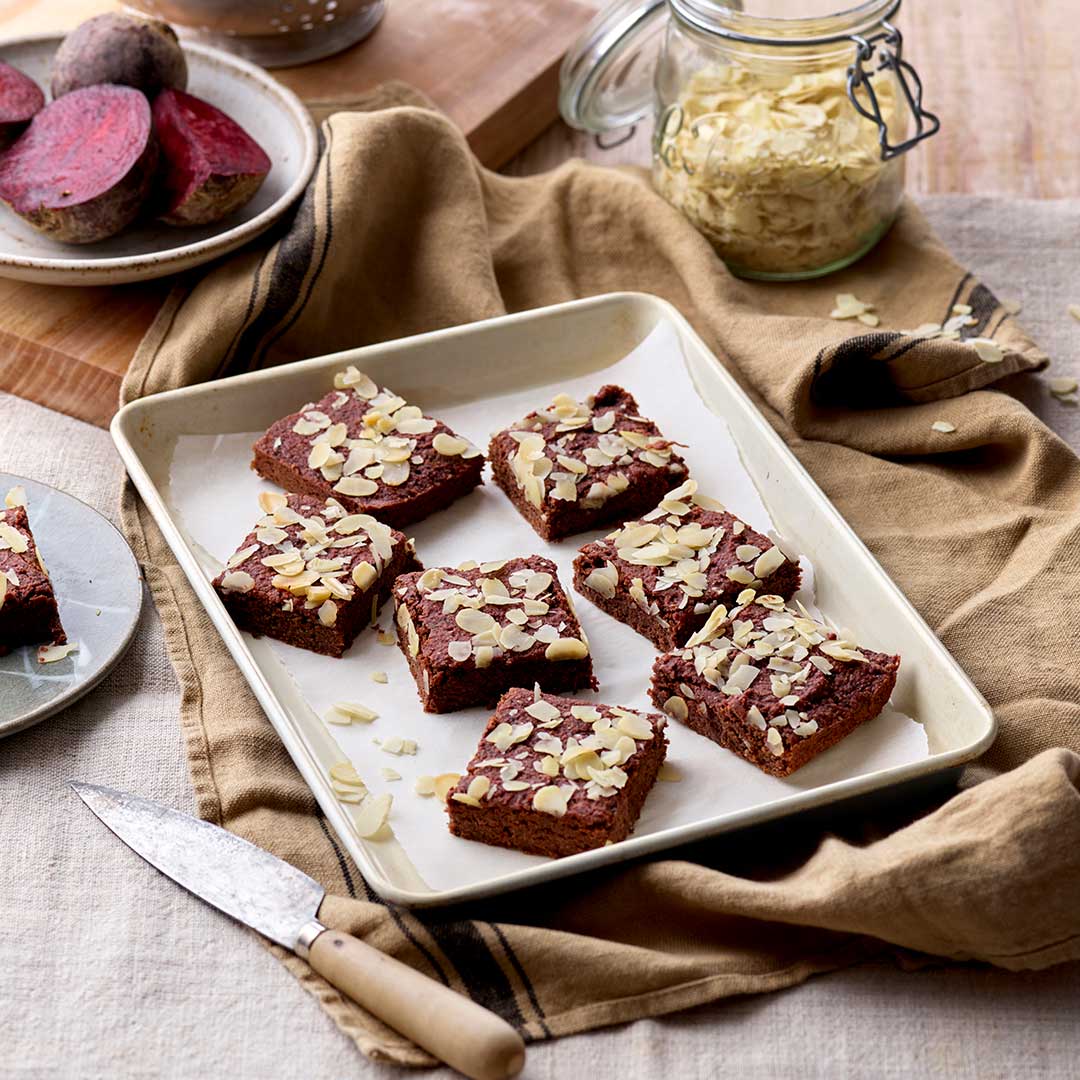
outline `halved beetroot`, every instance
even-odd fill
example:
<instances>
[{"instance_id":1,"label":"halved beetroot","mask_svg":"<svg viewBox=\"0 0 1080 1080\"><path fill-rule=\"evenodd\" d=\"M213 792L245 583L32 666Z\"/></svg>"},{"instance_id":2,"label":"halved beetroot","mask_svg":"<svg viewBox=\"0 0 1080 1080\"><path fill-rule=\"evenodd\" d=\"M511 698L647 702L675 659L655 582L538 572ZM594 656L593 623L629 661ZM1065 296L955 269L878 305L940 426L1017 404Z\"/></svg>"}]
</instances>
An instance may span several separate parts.
<instances>
[{"instance_id":1,"label":"halved beetroot","mask_svg":"<svg viewBox=\"0 0 1080 1080\"><path fill-rule=\"evenodd\" d=\"M218 221L245 204L255 195L272 166L269 157L241 126L216 107L184 91L165 89L158 94L153 103L153 120L163 159L162 180L165 200L161 220L174 225L201 225Z\"/></svg>"},{"instance_id":2,"label":"halved beetroot","mask_svg":"<svg viewBox=\"0 0 1080 1080\"><path fill-rule=\"evenodd\" d=\"M25 74L8 64L0 61L0 149L10 145L25 128L35 114L41 110L45 103L44 93L38 85Z\"/></svg>"},{"instance_id":3,"label":"halved beetroot","mask_svg":"<svg viewBox=\"0 0 1080 1080\"><path fill-rule=\"evenodd\" d=\"M0 198L33 227L59 241L78 244L94 242L119 232L136 217L150 190L158 158L149 105L143 93L128 87L104 85L74 91L49 104L34 117L28 129L0 158Z\"/></svg>"}]
</instances>

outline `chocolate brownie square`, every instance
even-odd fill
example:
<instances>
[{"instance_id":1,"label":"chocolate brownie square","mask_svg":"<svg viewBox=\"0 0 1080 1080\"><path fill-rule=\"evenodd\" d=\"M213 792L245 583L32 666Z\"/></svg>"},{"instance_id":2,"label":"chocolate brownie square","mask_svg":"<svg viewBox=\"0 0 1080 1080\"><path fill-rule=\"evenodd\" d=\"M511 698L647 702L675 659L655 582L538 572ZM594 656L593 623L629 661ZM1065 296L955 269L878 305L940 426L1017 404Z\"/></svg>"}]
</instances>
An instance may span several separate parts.
<instances>
[{"instance_id":1,"label":"chocolate brownie square","mask_svg":"<svg viewBox=\"0 0 1080 1080\"><path fill-rule=\"evenodd\" d=\"M669 715L773 776L788 776L885 708L894 687L901 658L858 648L846 630L841 637L810 615L802 605L790 606L778 595L757 595L748 588L734 608L717 607L704 625L682 649L659 656L653 667L651 699Z\"/></svg>"},{"instance_id":2,"label":"chocolate brownie square","mask_svg":"<svg viewBox=\"0 0 1080 1080\"><path fill-rule=\"evenodd\" d=\"M427 416L388 389L380 388L366 375L351 367L335 375L334 392L273 424L254 446L253 470L290 492L337 499L349 512L370 514L397 529L422 519L454 502L480 484L484 460L479 450L440 421Z\"/></svg>"},{"instance_id":3,"label":"chocolate brownie square","mask_svg":"<svg viewBox=\"0 0 1080 1080\"><path fill-rule=\"evenodd\" d=\"M637 403L630 393L618 386L606 385L584 403L560 393L547 409L536 411L492 438L489 449L494 479L541 538L549 541L634 517L655 506L666 491L688 474L687 465L652 421L640 415Z\"/></svg>"},{"instance_id":4,"label":"chocolate brownie square","mask_svg":"<svg viewBox=\"0 0 1080 1080\"><path fill-rule=\"evenodd\" d=\"M572 700L519 688L504 693L480 740L477 751L447 801L450 831L459 837L550 857L570 855L623 840L631 832L664 760L667 744L664 717L613 706Z\"/></svg>"},{"instance_id":5,"label":"chocolate brownie square","mask_svg":"<svg viewBox=\"0 0 1080 1080\"><path fill-rule=\"evenodd\" d=\"M295 646L334 657L341 657L366 623L373 623L398 574L418 567L411 540L367 514L350 514L338 500L263 492L259 501L265 513L212 584L238 627L257 636L266 635Z\"/></svg>"},{"instance_id":6,"label":"chocolate brownie square","mask_svg":"<svg viewBox=\"0 0 1080 1080\"><path fill-rule=\"evenodd\" d=\"M5 501L5 509L0 510L0 655L6 655L14 647L31 644L64 644L67 640L60 618L55 594L47 572L41 559L30 527L22 488L10 491Z\"/></svg>"},{"instance_id":7,"label":"chocolate brownie square","mask_svg":"<svg viewBox=\"0 0 1080 1080\"><path fill-rule=\"evenodd\" d=\"M394 588L399 644L407 660L425 711L437 714L494 702L504 690L517 686L538 686L553 693L596 687L588 644L568 597L557 579L556 564L537 555L481 564L469 563L455 569L435 568L399 577Z\"/></svg>"},{"instance_id":8,"label":"chocolate brownie square","mask_svg":"<svg viewBox=\"0 0 1080 1080\"><path fill-rule=\"evenodd\" d=\"M664 651L676 649L704 624L717 604L732 604L745 588L761 589L766 581L770 592L789 599L801 585L801 570L771 540L749 527L713 500L697 493L697 484L689 479L641 519L631 522L603 539L583 546L574 564L574 582L576 589L602 610L636 630Z\"/></svg>"}]
</instances>

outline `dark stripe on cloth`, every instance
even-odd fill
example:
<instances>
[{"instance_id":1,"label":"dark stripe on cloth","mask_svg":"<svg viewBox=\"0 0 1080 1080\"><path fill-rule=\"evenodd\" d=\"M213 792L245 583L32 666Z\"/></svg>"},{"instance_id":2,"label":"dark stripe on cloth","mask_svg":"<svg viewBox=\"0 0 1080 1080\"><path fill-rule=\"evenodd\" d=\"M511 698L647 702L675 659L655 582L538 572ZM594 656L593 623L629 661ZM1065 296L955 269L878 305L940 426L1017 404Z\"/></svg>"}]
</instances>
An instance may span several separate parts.
<instances>
[{"instance_id":1,"label":"dark stripe on cloth","mask_svg":"<svg viewBox=\"0 0 1080 1080\"><path fill-rule=\"evenodd\" d=\"M287 315L295 303L305 276L313 260L315 244L315 182L305 193L289 231L280 242L263 306L243 332L235 352L245 370L252 370L260 366L265 351L261 343Z\"/></svg>"},{"instance_id":2,"label":"dark stripe on cloth","mask_svg":"<svg viewBox=\"0 0 1080 1080\"><path fill-rule=\"evenodd\" d=\"M508 940L496 923L487 923L497 937L506 955L525 988L526 994L537 1016L537 1021L545 1037L550 1038L552 1033L545 1022L545 1013L538 999L531 981Z\"/></svg>"},{"instance_id":3,"label":"dark stripe on cloth","mask_svg":"<svg viewBox=\"0 0 1080 1080\"><path fill-rule=\"evenodd\" d=\"M972 276L970 272L965 272L958 285L949 303L945 313L940 321L942 325L952 316L952 308L958 303L964 287L971 279Z\"/></svg>"},{"instance_id":4,"label":"dark stripe on cloth","mask_svg":"<svg viewBox=\"0 0 1080 1080\"><path fill-rule=\"evenodd\" d=\"M449 979L436 957L415 935L405 922L400 912L392 905L387 904L371 890L361 875L359 879L366 900L385 906L403 935L425 958L444 985L450 986ZM316 816L321 829L329 842L337 859L350 897L358 898L346 856L333 833L329 828L321 811Z\"/></svg>"},{"instance_id":5,"label":"dark stripe on cloth","mask_svg":"<svg viewBox=\"0 0 1080 1080\"><path fill-rule=\"evenodd\" d=\"M508 979L472 920L456 920L443 923L432 917L424 918L421 913L415 913L418 920L423 923L444 954L454 966L471 998L479 1004L496 1013L520 1030L524 1029L526 1021L521 1012Z\"/></svg>"},{"instance_id":6,"label":"dark stripe on cloth","mask_svg":"<svg viewBox=\"0 0 1080 1080\"><path fill-rule=\"evenodd\" d=\"M291 329L303 312L310 298L325 265L332 240L333 228L333 194L330 161L332 150L332 134L328 129L328 135L325 156L327 163L325 194L325 212L324 239L318 263L309 280L307 291L302 300L286 323L278 329L261 348L261 353L265 353L285 334Z\"/></svg>"}]
</instances>

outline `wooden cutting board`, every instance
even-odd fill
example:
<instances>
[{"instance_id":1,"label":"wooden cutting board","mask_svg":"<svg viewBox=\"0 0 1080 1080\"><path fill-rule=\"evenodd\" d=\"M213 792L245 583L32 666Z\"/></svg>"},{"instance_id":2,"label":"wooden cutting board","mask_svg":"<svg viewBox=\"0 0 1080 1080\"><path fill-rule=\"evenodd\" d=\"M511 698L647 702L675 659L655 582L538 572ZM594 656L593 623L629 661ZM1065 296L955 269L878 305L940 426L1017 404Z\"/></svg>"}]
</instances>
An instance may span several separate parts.
<instances>
[{"instance_id":1,"label":"wooden cutting board","mask_svg":"<svg viewBox=\"0 0 1080 1080\"><path fill-rule=\"evenodd\" d=\"M462 128L479 159L493 168L501 166L557 119L558 70L563 56L595 13L599 0L389 0L386 16L372 37L345 52L317 63L273 72L305 101L317 102L323 115L327 104L346 102L387 79L403 80L424 92ZM0 279L0 388L101 426L107 425L116 408L120 382L138 344L169 290L170 280L115 287L71 288L29 284ZM0 38L64 31L91 15L118 6L105 0L25 0L0 7Z\"/></svg>"}]
</instances>

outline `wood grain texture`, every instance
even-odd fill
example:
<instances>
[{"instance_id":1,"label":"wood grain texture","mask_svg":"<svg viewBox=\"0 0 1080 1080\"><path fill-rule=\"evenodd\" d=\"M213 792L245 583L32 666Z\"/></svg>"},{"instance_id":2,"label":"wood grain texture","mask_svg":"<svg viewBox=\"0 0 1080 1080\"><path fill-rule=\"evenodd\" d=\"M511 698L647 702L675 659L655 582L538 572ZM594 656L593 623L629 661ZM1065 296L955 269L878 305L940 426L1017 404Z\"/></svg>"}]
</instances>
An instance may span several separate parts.
<instances>
[{"instance_id":1,"label":"wood grain texture","mask_svg":"<svg viewBox=\"0 0 1080 1080\"><path fill-rule=\"evenodd\" d=\"M909 57L924 78L926 107L942 116L942 131L908 156L908 188L915 193L957 192L1051 198L1080 196L1080 144L1071 112L1080 96L1080 15L1075 0L1000 0L975 6L967 0L906 0L899 19ZM384 77L411 79L460 123L483 161L501 163L554 114L558 61L565 43L557 39L585 19L600 0L392 0L386 22L367 44L386 51L373 59L365 44L319 64L280 73L302 96L342 100ZM168 285L93 291L56 289L0 282L0 389L11 390L98 424L113 412L120 378ZM544 171L575 155L606 164L648 164L650 133L645 124L624 145L604 152L587 136L555 123L504 166L507 173L523 175ZM103 0L11 0L0 2L0 34L11 36L70 25L109 5ZM396 40L390 34L408 12L426 16ZM432 44L434 32L452 31L460 46L447 50ZM485 117L478 100L501 101L500 110ZM539 41L552 47L523 59L522 49Z\"/></svg>"},{"instance_id":2,"label":"wood grain texture","mask_svg":"<svg viewBox=\"0 0 1080 1080\"><path fill-rule=\"evenodd\" d=\"M366 41L322 62L273 72L303 99L319 101L319 115L328 112L327 103L347 104L389 78L407 81L428 95L462 128L478 158L493 168L503 164L556 118L558 70L563 55L595 12L591 0L393 0L382 23ZM134 352L168 292L169 281L107 289L57 288L0 280L0 387L95 424L107 424L117 407L120 382ZM0 3L0 37L64 31L91 15L118 6L108 0L10 0Z\"/></svg>"}]
</instances>

